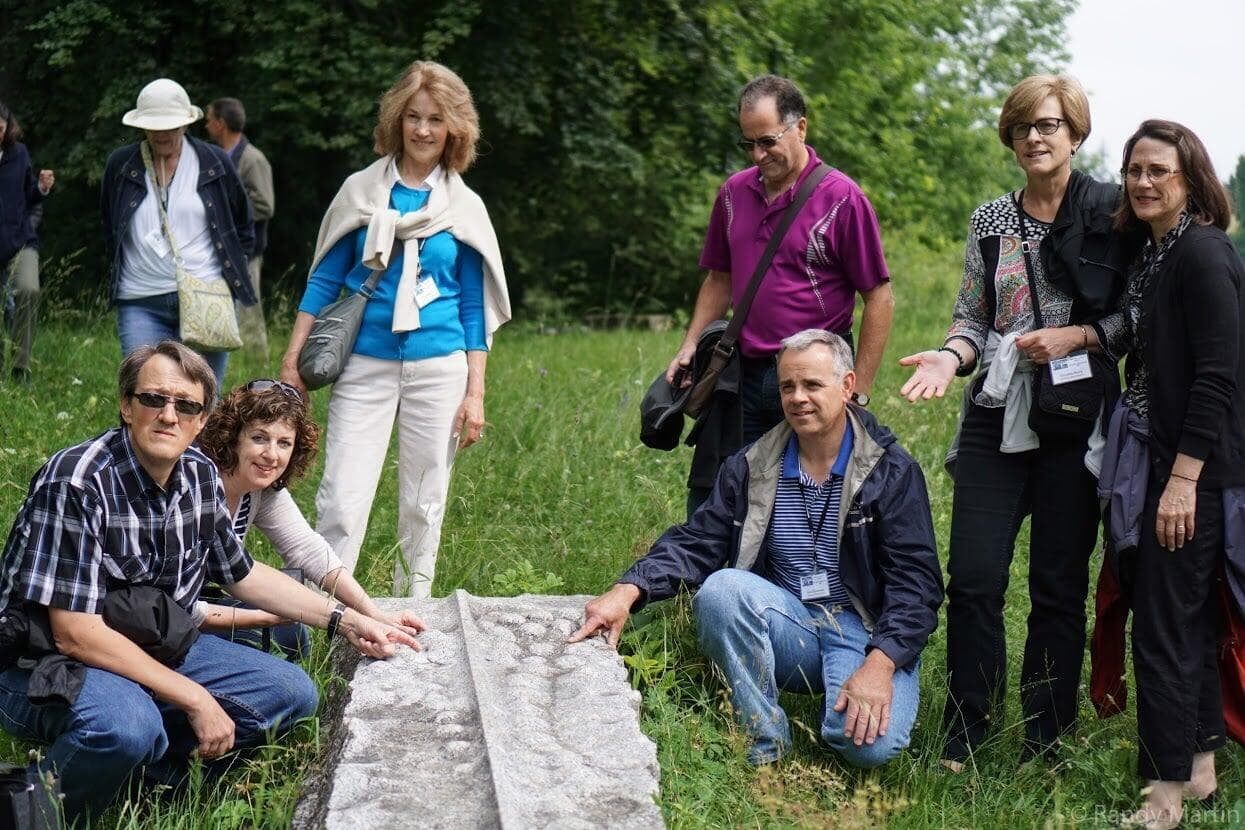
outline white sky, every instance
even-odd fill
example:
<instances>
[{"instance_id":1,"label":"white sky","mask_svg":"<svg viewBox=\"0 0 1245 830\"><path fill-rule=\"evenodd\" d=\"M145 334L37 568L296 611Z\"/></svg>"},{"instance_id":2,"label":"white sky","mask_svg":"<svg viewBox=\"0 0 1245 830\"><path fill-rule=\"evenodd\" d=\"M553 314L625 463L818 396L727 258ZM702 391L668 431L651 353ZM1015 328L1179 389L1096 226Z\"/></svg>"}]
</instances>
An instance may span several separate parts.
<instances>
[{"instance_id":1,"label":"white sky","mask_svg":"<svg viewBox=\"0 0 1245 830\"><path fill-rule=\"evenodd\" d=\"M1093 127L1086 146L1090 151L1105 150L1108 170L1118 170L1123 144L1143 119L1154 117L1176 120L1195 132L1208 147L1218 176L1225 182L1234 172L1238 157L1245 153L1245 0L1083 0L1068 22L1070 63L1067 71L1081 81L1089 94Z\"/></svg>"}]
</instances>

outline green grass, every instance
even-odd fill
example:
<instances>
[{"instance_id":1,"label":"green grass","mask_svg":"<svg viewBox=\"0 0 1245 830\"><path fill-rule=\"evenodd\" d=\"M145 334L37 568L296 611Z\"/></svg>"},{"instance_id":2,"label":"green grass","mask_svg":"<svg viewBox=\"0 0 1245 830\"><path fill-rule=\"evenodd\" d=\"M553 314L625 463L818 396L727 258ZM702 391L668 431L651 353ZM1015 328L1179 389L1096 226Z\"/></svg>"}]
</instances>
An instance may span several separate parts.
<instances>
[{"instance_id":1,"label":"green grass","mask_svg":"<svg viewBox=\"0 0 1245 830\"><path fill-rule=\"evenodd\" d=\"M863 774L841 766L814 741L821 699L788 697L784 700L797 724L797 745L791 759L773 768L755 771L743 761L744 743L731 724L721 686L696 648L686 599L658 604L636 617L621 646L633 680L643 693L642 728L657 744L662 770L661 806L671 827L748 827L1041 828L1108 827L1137 801L1135 724L1131 714L1099 722L1084 695L1081 725L1056 768L1017 769L1021 733L1016 682L1026 614L1027 535L1024 529L1012 566L1006 613L1012 677L1005 722L964 775L950 776L937 770L943 684L944 629L936 630L923 657L921 708L911 750L876 773ZM664 454L646 449L638 441L637 401L676 348L680 333L565 331L551 336L519 323L501 330L489 365L486 438L457 460L434 592L440 595L459 587L483 596L528 591L594 594L604 589L683 512L689 449ZM51 452L111 426L116 420L114 381L119 352L110 315L57 309L46 320L36 348L36 384L28 388L0 385L0 523L15 514L31 476ZM921 462L927 474L942 556L946 555L951 486L940 464L958 412L958 396L913 407L894 394L904 378L897 357L937 343L945 328L959 272L958 253L917 250L896 239L889 250L897 298L896 322L871 407ZM286 827L305 770L320 747L316 724L308 724L221 780L177 794L144 794L113 809L97 826L133 828ZM389 582L396 539L396 474L390 463L382 478L358 575L368 589L383 594ZM1192 826L1245 826L1245 765L1239 746L1220 752L1220 812L1188 812ZM238 356L230 364L229 383L272 374L273 369ZM322 689L335 685L320 638L310 668ZM311 516L319 465L293 492ZM273 359L292 315L274 314ZM0 742L0 756L19 758L28 748ZM267 544L255 539L251 549L270 559ZM327 392L313 396L322 421Z\"/></svg>"}]
</instances>

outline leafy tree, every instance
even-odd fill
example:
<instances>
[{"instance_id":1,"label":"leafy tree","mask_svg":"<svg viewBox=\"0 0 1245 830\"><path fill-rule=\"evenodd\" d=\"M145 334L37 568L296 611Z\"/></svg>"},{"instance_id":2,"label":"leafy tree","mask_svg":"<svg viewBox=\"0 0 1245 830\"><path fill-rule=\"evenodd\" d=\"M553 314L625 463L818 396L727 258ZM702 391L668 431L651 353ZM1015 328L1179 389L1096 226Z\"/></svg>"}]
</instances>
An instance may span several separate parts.
<instances>
[{"instance_id":1,"label":"leafy tree","mask_svg":"<svg viewBox=\"0 0 1245 830\"><path fill-rule=\"evenodd\" d=\"M737 90L751 76L768 70L790 75L810 94L813 143L824 157L862 183L876 205L888 235L911 232L929 238L959 237L973 205L1015 183L1019 173L992 130L1002 93L1027 72L1057 68L1070 0L699 0L579 0L572 4L502 0L443 0L417 4L380 0L274 0L264 5L192 0L173 5L146 0L31 0L6 8L0 38L0 95L23 118L35 163L57 168L59 184L40 231L49 257L87 247L74 289L98 294L103 278L102 242L96 226L98 181L109 151L138 137L119 121L145 83L162 74L179 80L200 105L220 95L237 95L248 105L248 133L273 161L278 196L266 266L270 289L300 292L320 216L345 175L368 162L377 98L408 62L418 57L442 61L460 72L474 92L483 122L482 156L467 178L485 199L499 231L513 288L530 308L664 310L687 307L700 280L695 263L713 194L724 176L747 163L735 150Z\"/></svg>"},{"instance_id":2,"label":"leafy tree","mask_svg":"<svg viewBox=\"0 0 1245 830\"><path fill-rule=\"evenodd\" d=\"M1240 155L1238 159L1234 173L1229 179L1227 186L1233 207L1233 225L1229 230L1229 234L1239 253L1245 256L1245 228L1242 224L1241 211L1245 209L1245 155Z\"/></svg>"}]
</instances>

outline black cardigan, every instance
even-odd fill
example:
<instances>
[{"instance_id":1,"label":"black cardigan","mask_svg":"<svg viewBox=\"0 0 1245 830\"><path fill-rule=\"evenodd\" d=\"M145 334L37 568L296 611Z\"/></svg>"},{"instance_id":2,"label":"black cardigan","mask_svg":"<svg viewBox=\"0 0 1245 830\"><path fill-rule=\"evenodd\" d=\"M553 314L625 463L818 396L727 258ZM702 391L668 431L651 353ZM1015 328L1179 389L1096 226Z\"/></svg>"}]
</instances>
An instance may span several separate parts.
<instances>
[{"instance_id":1,"label":"black cardigan","mask_svg":"<svg viewBox=\"0 0 1245 830\"><path fill-rule=\"evenodd\" d=\"M1150 446L1153 468L1161 482L1167 479L1177 452L1205 461L1200 481L1212 487L1245 485L1245 328L1241 321L1245 265L1224 232L1212 226L1192 225L1180 236L1155 275L1143 311L1143 324L1149 328L1148 344L1142 357L1149 371Z\"/></svg>"}]
</instances>

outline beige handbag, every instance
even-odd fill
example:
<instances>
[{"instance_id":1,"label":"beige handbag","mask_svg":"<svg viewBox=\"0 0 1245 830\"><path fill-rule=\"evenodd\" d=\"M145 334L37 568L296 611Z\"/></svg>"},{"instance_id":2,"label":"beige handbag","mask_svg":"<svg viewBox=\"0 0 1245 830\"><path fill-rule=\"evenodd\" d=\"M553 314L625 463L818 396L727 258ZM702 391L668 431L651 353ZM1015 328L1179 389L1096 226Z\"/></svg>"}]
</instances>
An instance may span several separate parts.
<instances>
[{"instance_id":1,"label":"beige handbag","mask_svg":"<svg viewBox=\"0 0 1245 830\"><path fill-rule=\"evenodd\" d=\"M178 289L179 311L179 338L185 344L204 351L227 351L239 348L243 345L240 334L233 296L224 279L202 280L189 274L186 270L170 226L165 205L159 194L159 184L155 177L149 145L144 141L141 145L142 157L148 174L157 190L157 202L163 232L172 252Z\"/></svg>"}]
</instances>

